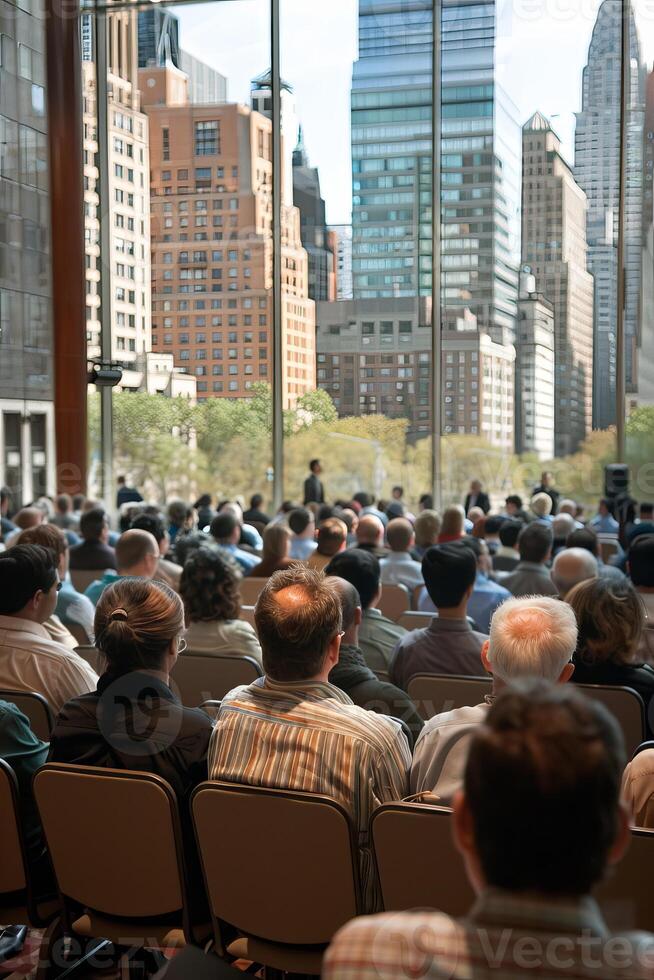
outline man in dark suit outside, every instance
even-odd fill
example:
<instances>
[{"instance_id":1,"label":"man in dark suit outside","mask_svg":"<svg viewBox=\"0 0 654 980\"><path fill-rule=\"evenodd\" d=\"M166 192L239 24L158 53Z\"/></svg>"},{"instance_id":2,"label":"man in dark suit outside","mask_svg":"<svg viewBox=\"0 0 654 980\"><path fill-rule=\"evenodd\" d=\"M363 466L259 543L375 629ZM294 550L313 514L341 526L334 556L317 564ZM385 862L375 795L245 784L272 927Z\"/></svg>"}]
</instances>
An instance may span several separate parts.
<instances>
[{"instance_id":1,"label":"man in dark suit outside","mask_svg":"<svg viewBox=\"0 0 654 980\"><path fill-rule=\"evenodd\" d=\"M311 503L323 504L325 501L323 485L319 477L322 472L322 467L319 459L314 459L310 461L310 474L304 482L304 505Z\"/></svg>"},{"instance_id":2,"label":"man in dark suit outside","mask_svg":"<svg viewBox=\"0 0 654 980\"><path fill-rule=\"evenodd\" d=\"M549 471L544 471L541 475L541 483L532 490L532 497L538 493L546 493L552 501L552 508L551 515L554 516L558 513L560 494L554 487L555 480L553 474Z\"/></svg>"},{"instance_id":3,"label":"man in dark suit outside","mask_svg":"<svg viewBox=\"0 0 654 980\"><path fill-rule=\"evenodd\" d=\"M481 481L474 479L470 485L470 490L465 499L465 503L464 507L466 516L467 516L471 508L477 506L487 515L491 508L489 496L483 491Z\"/></svg>"}]
</instances>

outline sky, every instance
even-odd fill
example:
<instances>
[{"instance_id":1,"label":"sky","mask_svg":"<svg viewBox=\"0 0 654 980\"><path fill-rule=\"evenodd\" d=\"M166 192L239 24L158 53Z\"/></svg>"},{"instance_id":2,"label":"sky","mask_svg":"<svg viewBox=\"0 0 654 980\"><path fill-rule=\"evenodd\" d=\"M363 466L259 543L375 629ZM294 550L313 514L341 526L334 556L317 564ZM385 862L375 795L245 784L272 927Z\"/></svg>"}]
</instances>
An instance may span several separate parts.
<instances>
[{"instance_id":1,"label":"sky","mask_svg":"<svg viewBox=\"0 0 654 980\"><path fill-rule=\"evenodd\" d=\"M352 66L357 56L357 0L281 0L281 68L283 79L292 85L310 163L319 168L323 196L326 201L329 224L349 223L351 217L350 94ZM562 142L563 153L571 163L574 155L574 114L581 105L581 76L600 0L498 0L496 58L498 79L516 104L521 124L537 109L549 117ZM250 80L269 67L269 0L232 0L175 8L180 20L180 45L227 76L229 101L249 102ZM637 17L643 58L651 68L654 58L654 0L632 0Z\"/></svg>"}]
</instances>

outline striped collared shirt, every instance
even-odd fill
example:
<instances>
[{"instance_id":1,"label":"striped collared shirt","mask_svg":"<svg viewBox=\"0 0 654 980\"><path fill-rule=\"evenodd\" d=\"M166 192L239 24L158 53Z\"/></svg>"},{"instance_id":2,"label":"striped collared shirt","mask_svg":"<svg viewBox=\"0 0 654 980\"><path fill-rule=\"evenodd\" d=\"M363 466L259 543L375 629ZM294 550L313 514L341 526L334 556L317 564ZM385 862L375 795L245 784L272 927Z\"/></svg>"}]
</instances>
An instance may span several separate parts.
<instances>
[{"instance_id":1,"label":"striped collared shirt","mask_svg":"<svg viewBox=\"0 0 654 980\"><path fill-rule=\"evenodd\" d=\"M322 980L446 980L522 980L530 976L543 980L651 980L654 976L654 936L640 932L611 934L604 923L599 908L591 898L544 900L491 889L481 894L467 918L457 921L437 911L400 912L355 919L337 933L325 956Z\"/></svg>"},{"instance_id":2,"label":"striped collared shirt","mask_svg":"<svg viewBox=\"0 0 654 980\"><path fill-rule=\"evenodd\" d=\"M280 683L266 677L249 686L236 688L224 698L209 748L208 766L209 778L251 785L318 793L339 801L352 816L360 851L360 865L366 910L380 908L379 891L369 844L369 822L372 811L381 803L402 799L408 793L408 774L411 758L406 738L397 721L357 707L343 691L329 683L307 681Z\"/></svg>"}]
</instances>

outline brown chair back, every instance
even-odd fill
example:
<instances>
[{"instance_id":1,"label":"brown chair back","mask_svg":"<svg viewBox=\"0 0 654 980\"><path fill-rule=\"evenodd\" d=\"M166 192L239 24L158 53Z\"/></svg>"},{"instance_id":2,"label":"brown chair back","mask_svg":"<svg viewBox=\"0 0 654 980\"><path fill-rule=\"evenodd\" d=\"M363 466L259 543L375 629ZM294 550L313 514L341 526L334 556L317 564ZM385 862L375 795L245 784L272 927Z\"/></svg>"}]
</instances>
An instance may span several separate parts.
<instances>
[{"instance_id":1,"label":"brown chair back","mask_svg":"<svg viewBox=\"0 0 654 980\"><path fill-rule=\"evenodd\" d=\"M427 720L437 714L464 706L474 706L482 703L486 695L491 694L491 682L490 678L447 675L417 674L409 680L407 691L422 717Z\"/></svg>"},{"instance_id":2,"label":"brown chair back","mask_svg":"<svg viewBox=\"0 0 654 980\"><path fill-rule=\"evenodd\" d=\"M587 685L579 684L579 689L592 698L599 701L614 715L622 730L625 741L627 756L630 757L646 736L645 727L645 706L642 698L633 688L604 685Z\"/></svg>"},{"instance_id":3,"label":"brown chair back","mask_svg":"<svg viewBox=\"0 0 654 980\"><path fill-rule=\"evenodd\" d=\"M100 675L106 670L106 660L103 654L94 646L86 644L82 644L75 649L78 655L83 659Z\"/></svg>"},{"instance_id":4,"label":"brown chair back","mask_svg":"<svg viewBox=\"0 0 654 980\"><path fill-rule=\"evenodd\" d=\"M207 655L201 656L186 652L179 656L170 676L170 686L186 707L196 707L208 700L222 700L228 692L241 685L248 685L263 675L259 665L253 658L245 656Z\"/></svg>"},{"instance_id":5,"label":"brown chair back","mask_svg":"<svg viewBox=\"0 0 654 980\"><path fill-rule=\"evenodd\" d=\"M215 722L219 714L222 703L220 700L207 700L198 706L202 710Z\"/></svg>"},{"instance_id":6,"label":"brown chair back","mask_svg":"<svg viewBox=\"0 0 654 980\"><path fill-rule=\"evenodd\" d=\"M267 578L263 577L258 578L254 576L249 576L242 579L240 583L239 588L241 599L241 604L249 606L255 606L261 591L268 580Z\"/></svg>"},{"instance_id":7,"label":"brown chair back","mask_svg":"<svg viewBox=\"0 0 654 980\"><path fill-rule=\"evenodd\" d=\"M30 726L36 737L47 743L50 739L54 724L54 716L52 710L45 697L36 692L0 690L0 699L14 704L28 718Z\"/></svg>"},{"instance_id":8,"label":"brown chair back","mask_svg":"<svg viewBox=\"0 0 654 980\"><path fill-rule=\"evenodd\" d=\"M410 600L409 593L406 587L402 585L386 584L382 586L382 592L378 607L384 616L396 622L398 621L401 615L410 609Z\"/></svg>"},{"instance_id":9,"label":"brown chair back","mask_svg":"<svg viewBox=\"0 0 654 980\"><path fill-rule=\"evenodd\" d=\"M33 788L64 907L69 919L77 907L89 908L105 916L123 919L136 917L149 918L181 913L186 908L180 824L174 793L166 781L153 774L48 762L34 777Z\"/></svg>"},{"instance_id":10,"label":"brown chair back","mask_svg":"<svg viewBox=\"0 0 654 980\"><path fill-rule=\"evenodd\" d=\"M612 558L620 552L620 543L617 535L613 536L604 536L600 535L598 540L601 558L604 563L608 564Z\"/></svg>"},{"instance_id":11,"label":"brown chair back","mask_svg":"<svg viewBox=\"0 0 654 980\"><path fill-rule=\"evenodd\" d=\"M17 781L14 772L4 760L0 759L0 910L4 895L26 889L27 879L22 838L20 828L19 797Z\"/></svg>"},{"instance_id":12,"label":"brown chair back","mask_svg":"<svg viewBox=\"0 0 654 980\"><path fill-rule=\"evenodd\" d=\"M83 626L72 623L66 623L66 628L74 638L78 644L83 646L88 644L90 639Z\"/></svg>"},{"instance_id":13,"label":"brown chair back","mask_svg":"<svg viewBox=\"0 0 654 980\"><path fill-rule=\"evenodd\" d=\"M455 917L467 914L474 901L474 892L467 879L462 859L455 846L452 833L452 811L448 808L429 805L397 802L382 805L372 814L371 831L385 910L398 911L416 908L433 908Z\"/></svg>"},{"instance_id":14,"label":"brown chair back","mask_svg":"<svg viewBox=\"0 0 654 980\"><path fill-rule=\"evenodd\" d=\"M256 631L256 627L254 615L254 605L241 605L240 619L249 623Z\"/></svg>"},{"instance_id":15,"label":"brown chair back","mask_svg":"<svg viewBox=\"0 0 654 980\"><path fill-rule=\"evenodd\" d=\"M654 913L649 876L646 871L654 860L654 830L638 829L631 830L631 839L629 848L618 865L608 871L606 878L594 891L610 929L617 933L636 929L650 932L654 930Z\"/></svg>"},{"instance_id":16,"label":"brown chair back","mask_svg":"<svg viewBox=\"0 0 654 980\"><path fill-rule=\"evenodd\" d=\"M397 621L399 625L409 631L424 628L429 626L435 614L426 612L407 611L403 613Z\"/></svg>"},{"instance_id":17,"label":"brown chair back","mask_svg":"<svg viewBox=\"0 0 654 980\"><path fill-rule=\"evenodd\" d=\"M336 801L318 795L218 782L207 782L195 789L191 804L195 829L217 941L221 946L220 925L226 922L241 932L269 942L302 945L327 943L339 927L361 911L356 844L349 815ZM266 842L261 843L261 830L266 827ZM242 841L244 846L235 846L235 841Z\"/></svg>"},{"instance_id":18,"label":"brown chair back","mask_svg":"<svg viewBox=\"0 0 654 980\"><path fill-rule=\"evenodd\" d=\"M105 570L72 570L71 568L70 573L71 580L74 587L77 592L82 593L90 586L92 582L102 578Z\"/></svg>"}]
</instances>

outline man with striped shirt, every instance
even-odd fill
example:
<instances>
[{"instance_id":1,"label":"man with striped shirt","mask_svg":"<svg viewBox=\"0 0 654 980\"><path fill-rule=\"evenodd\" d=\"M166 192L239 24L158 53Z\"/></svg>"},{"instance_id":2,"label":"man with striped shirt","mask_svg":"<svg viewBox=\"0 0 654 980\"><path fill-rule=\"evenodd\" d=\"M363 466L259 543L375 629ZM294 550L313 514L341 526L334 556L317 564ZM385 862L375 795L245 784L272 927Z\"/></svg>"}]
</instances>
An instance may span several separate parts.
<instances>
[{"instance_id":1,"label":"man with striped shirt","mask_svg":"<svg viewBox=\"0 0 654 980\"><path fill-rule=\"evenodd\" d=\"M338 662L342 631L340 597L322 573L299 566L275 573L266 584L257 603L255 618L263 655L265 677L251 685L235 689L224 698L209 748L209 778L252 785L311 792L333 797L351 813L360 849L360 865L366 908L370 912L380 907L379 890L369 844L369 822L372 811L381 803L402 799L407 793L411 758L406 738L398 721L356 706L346 694L328 681L329 673Z\"/></svg>"}]
</instances>

